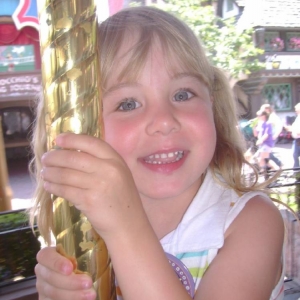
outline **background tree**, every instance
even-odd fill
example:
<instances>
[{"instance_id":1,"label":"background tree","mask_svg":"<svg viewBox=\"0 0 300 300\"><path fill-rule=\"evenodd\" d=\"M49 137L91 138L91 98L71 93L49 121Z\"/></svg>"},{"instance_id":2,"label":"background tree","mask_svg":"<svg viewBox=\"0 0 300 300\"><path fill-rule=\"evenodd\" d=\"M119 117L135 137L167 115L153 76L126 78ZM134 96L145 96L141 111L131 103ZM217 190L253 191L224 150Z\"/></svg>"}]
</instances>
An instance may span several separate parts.
<instances>
[{"instance_id":1,"label":"background tree","mask_svg":"<svg viewBox=\"0 0 300 300\"><path fill-rule=\"evenodd\" d=\"M171 12L188 24L202 42L206 49L209 58L213 64L223 69L228 73L229 77L236 80L241 77L257 71L265 67L264 63L260 62L258 58L265 51L254 46L253 39L253 28L241 31L236 27L234 18L224 20L216 16L212 1L196 0L166 0L163 4L156 5L162 9Z\"/></svg>"}]
</instances>

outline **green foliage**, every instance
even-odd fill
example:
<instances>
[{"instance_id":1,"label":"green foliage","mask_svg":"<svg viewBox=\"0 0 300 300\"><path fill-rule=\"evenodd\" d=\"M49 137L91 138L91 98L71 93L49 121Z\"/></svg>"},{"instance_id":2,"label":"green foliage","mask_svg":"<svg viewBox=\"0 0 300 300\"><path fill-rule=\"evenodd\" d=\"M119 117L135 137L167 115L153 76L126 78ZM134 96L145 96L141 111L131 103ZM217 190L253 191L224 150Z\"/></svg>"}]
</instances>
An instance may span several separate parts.
<instances>
[{"instance_id":1,"label":"green foliage","mask_svg":"<svg viewBox=\"0 0 300 300\"><path fill-rule=\"evenodd\" d=\"M238 78L243 74L249 74L265 67L264 64L259 61L258 56L264 53L264 51L254 46L253 39L253 29L240 31L236 28L234 18L223 20L215 15L213 6L209 5L201 6L201 3L207 3L210 1L192 0L165 0L166 3L157 7L174 14L185 22L194 32L199 38L206 49L207 55L213 64L223 69L229 73L231 77Z\"/></svg>"},{"instance_id":2,"label":"green foliage","mask_svg":"<svg viewBox=\"0 0 300 300\"><path fill-rule=\"evenodd\" d=\"M16 211L12 211L9 213L1 213L0 216L0 233L10 230L13 230L17 228L26 227L30 225L28 225L29 219L28 221L28 216L23 210L20 210Z\"/></svg>"},{"instance_id":3,"label":"green foliage","mask_svg":"<svg viewBox=\"0 0 300 300\"><path fill-rule=\"evenodd\" d=\"M36 264L36 255L40 248L40 243L37 238L39 236L38 232L34 235L28 221L28 215L25 210L20 210L16 211L11 211L0 213L0 290L3 285L9 284L16 280L16 278L20 279L34 276L34 268Z\"/></svg>"}]
</instances>

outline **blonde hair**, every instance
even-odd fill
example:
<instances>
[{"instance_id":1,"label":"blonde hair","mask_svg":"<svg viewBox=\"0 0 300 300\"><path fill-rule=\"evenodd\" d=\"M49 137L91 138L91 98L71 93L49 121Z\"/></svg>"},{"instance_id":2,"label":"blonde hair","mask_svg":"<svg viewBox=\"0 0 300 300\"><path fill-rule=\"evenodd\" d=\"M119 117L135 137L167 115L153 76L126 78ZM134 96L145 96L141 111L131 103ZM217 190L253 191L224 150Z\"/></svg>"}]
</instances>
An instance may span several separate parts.
<instances>
[{"instance_id":1,"label":"blonde hair","mask_svg":"<svg viewBox=\"0 0 300 300\"><path fill-rule=\"evenodd\" d=\"M119 48L131 32L137 33L138 37L126 54L130 57L119 75L118 80L125 78L129 80L135 80L141 72L154 41L158 40L165 54L166 60L166 67L172 71L173 66L172 62L174 58L184 70L197 76L207 85L213 99L213 108L214 118L217 135L217 143L215 151L210 167L216 179L221 175L224 179L226 184L240 194L248 191L262 189L256 184L257 178L249 187L241 176L243 164L249 164L244 157L245 149L243 139L237 127L238 122L234 98L227 78L222 71L211 65L206 56L205 51L192 31L188 26L169 13L150 7L136 7L122 10L99 25L98 32L101 80L101 89L105 90L108 78L113 74L115 61ZM43 111L43 101L41 100L37 109L37 118L33 140L33 146L35 157L33 162L38 181L35 206L32 211L32 216L38 212L37 220L39 229L46 241L50 242L50 232L52 228L52 202L49 195L43 189L39 173L41 169L41 155L46 149L46 134Z\"/></svg>"}]
</instances>

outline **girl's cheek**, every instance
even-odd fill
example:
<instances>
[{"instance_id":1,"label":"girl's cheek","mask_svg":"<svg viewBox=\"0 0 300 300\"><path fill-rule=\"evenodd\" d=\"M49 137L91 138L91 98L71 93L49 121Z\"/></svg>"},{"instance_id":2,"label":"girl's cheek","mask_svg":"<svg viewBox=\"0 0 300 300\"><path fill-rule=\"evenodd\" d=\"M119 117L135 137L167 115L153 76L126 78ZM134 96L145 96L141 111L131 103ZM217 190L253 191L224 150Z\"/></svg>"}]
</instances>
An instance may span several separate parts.
<instances>
[{"instance_id":1,"label":"girl's cheek","mask_svg":"<svg viewBox=\"0 0 300 300\"><path fill-rule=\"evenodd\" d=\"M126 151L126 149L134 147L135 144L136 146L138 133L139 132L134 124L129 124L123 123L119 125L113 124L112 122L110 123L106 123L105 126L105 139L107 143L111 145L121 156L123 151L127 152Z\"/></svg>"}]
</instances>

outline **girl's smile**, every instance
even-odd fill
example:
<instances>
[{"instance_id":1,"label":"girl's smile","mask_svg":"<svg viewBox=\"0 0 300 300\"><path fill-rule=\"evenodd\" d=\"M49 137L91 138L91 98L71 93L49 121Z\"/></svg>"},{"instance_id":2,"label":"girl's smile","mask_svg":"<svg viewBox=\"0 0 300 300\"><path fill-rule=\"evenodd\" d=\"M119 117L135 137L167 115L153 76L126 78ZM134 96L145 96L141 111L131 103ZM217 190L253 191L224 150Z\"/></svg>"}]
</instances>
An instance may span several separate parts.
<instances>
[{"instance_id":1,"label":"girl's smile","mask_svg":"<svg viewBox=\"0 0 300 300\"><path fill-rule=\"evenodd\" d=\"M162 153L157 152L141 159L140 160L141 163L147 168L155 172L166 174L170 174L182 166L187 156L187 151L180 150L177 150L173 151L168 151L170 152L165 151L161 152Z\"/></svg>"}]
</instances>

